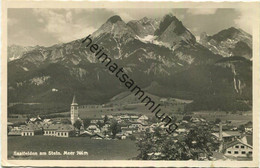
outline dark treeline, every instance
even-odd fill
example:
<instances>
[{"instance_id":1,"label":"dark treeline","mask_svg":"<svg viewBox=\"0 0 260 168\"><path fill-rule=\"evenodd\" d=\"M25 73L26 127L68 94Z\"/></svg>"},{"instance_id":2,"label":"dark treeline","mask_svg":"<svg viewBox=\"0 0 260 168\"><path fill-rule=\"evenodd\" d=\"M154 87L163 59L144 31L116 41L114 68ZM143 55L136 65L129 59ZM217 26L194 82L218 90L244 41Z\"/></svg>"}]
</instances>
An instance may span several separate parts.
<instances>
[{"instance_id":1,"label":"dark treeline","mask_svg":"<svg viewBox=\"0 0 260 168\"><path fill-rule=\"evenodd\" d=\"M19 104L9 107L8 108L8 115L15 114L33 114L40 115L49 114L53 113L66 112L70 110L70 106L66 104L58 103L44 103L40 104L35 104L31 105L25 104Z\"/></svg>"}]
</instances>

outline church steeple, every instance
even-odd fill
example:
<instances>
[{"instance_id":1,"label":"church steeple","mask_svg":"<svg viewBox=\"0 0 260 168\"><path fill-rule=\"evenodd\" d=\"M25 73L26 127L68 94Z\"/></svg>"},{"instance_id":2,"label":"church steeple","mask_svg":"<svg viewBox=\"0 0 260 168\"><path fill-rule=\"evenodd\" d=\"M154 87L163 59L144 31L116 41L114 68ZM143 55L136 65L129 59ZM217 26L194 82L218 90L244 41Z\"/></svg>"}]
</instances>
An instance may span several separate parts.
<instances>
[{"instance_id":1,"label":"church steeple","mask_svg":"<svg viewBox=\"0 0 260 168\"><path fill-rule=\"evenodd\" d=\"M75 93L73 97L72 104L70 105L79 105L77 103Z\"/></svg>"},{"instance_id":2,"label":"church steeple","mask_svg":"<svg viewBox=\"0 0 260 168\"><path fill-rule=\"evenodd\" d=\"M71 120L72 126L78 118L78 103L76 101L76 97L74 94L71 106L71 112L70 110L71 114Z\"/></svg>"}]
</instances>

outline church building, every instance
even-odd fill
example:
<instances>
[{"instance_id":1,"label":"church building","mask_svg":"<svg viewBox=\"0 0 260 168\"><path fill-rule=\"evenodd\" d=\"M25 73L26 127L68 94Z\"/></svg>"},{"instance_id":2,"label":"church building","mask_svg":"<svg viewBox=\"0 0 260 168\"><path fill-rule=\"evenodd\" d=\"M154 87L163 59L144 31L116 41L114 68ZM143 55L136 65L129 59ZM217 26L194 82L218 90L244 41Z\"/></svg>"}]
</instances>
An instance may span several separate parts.
<instances>
[{"instance_id":1,"label":"church building","mask_svg":"<svg viewBox=\"0 0 260 168\"><path fill-rule=\"evenodd\" d=\"M73 125L75 123L79 116L78 115L78 104L77 104L75 95L74 94L73 100L71 106L71 112L70 110L71 114L71 124Z\"/></svg>"}]
</instances>

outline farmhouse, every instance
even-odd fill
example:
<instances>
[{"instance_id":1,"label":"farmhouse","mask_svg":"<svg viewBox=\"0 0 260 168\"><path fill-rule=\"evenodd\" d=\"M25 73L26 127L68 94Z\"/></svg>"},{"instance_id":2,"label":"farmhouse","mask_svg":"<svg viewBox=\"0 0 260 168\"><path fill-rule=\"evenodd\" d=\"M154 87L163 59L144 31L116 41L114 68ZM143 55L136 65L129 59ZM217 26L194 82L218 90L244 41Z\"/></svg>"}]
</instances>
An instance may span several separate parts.
<instances>
[{"instance_id":1,"label":"farmhouse","mask_svg":"<svg viewBox=\"0 0 260 168\"><path fill-rule=\"evenodd\" d=\"M38 128L38 125L32 124L28 124L28 125L22 128L21 132L21 136L29 136L42 135L42 130L39 126Z\"/></svg>"},{"instance_id":2,"label":"farmhouse","mask_svg":"<svg viewBox=\"0 0 260 168\"><path fill-rule=\"evenodd\" d=\"M246 142L241 141L243 140L237 139L236 140L229 142L225 144L224 145L224 154L228 156L241 157L251 157L252 155L253 148L252 145L251 145Z\"/></svg>"},{"instance_id":3,"label":"farmhouse","mask_svg":"<svg viewBox=\"0 0 260 168\"><path fill-rule=\"evenodd\" d=\"M76 135L76 132L73 126L71 125L63 125L59 127L56 131L56 136L59 137L71 137Z\"/></svg>"},{"instance_id":4,"label":"farmhouse","mask_svg":"<svg viewBox=\"0 0 260 168\"><path fill-rule=\"evenodd\" d=\"M221 136L222 136L224 142L233 141L238 138L241 138L241 133L240 133L237 131L223 131ZM212 133L213 135L220 139L221 137L220 138L220 133Z\"/></svg>"},{"instance_id":5,"label":"farmhouse","mask_svg":"<svg viewBox=\"0 0 260 168\"><path fill-rule=\"evenodd\" d=\"M44 135L47 136L56 136L56 130L59 128L60 124L58 125L59 124L55 125L53 124L51 125L47 125L43 127L44 131Z\"/></svg>"},{"instance_id":6,"label":"farmhouse","mask_svg":"<svg viewBox=\"0 0 260 168\"><path fill-rule=\"evenodd\" d=\"M49 136L64 137L68 137L75 136L76 131L75 130L73 126L72 125L60 124L54 124L50 125L47 125L43 127L44 131L44 136Z\"/></svg>"}]
</instances>

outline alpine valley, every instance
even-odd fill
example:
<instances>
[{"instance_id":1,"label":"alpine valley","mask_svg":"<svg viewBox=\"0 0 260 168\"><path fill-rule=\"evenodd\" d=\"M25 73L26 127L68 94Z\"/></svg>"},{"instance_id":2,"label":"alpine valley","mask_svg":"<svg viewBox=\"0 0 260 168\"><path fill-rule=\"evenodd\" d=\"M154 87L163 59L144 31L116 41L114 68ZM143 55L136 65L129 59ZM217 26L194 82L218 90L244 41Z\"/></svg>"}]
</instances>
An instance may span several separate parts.
<instances>
[{"instance_id":1,"label":"alpine valley","mask_svg":"<svg viewBox=\"0 0 260 168\"><path fill-rule=\"evenodd\" d=\"M193 102L187 106L187 110L250 110L252 106L252 36L241 29L232 27L210 36L205 33L201 35L200 41L197 41L194 35L174 16L169 14L160 19L143 18L139 20L135 20L125 23L120 16L112 16L97 30L91 36L93 42L104 47L106 53L119 65L124 68L125 72L144 90L150 94L160 97L170 97L193 100ZM76 94L80 104L96 104L107 103L114 97L128 90L112 75L108 71L85 46L82 41L85 37L81 39L48 47L40 46L32 47L8 46L8 103L24 102L31 103L48 103L53 102L70 105L72 96Z\"/></svg>"}]
</instances>

